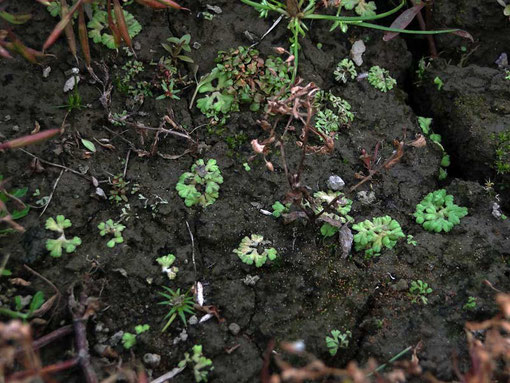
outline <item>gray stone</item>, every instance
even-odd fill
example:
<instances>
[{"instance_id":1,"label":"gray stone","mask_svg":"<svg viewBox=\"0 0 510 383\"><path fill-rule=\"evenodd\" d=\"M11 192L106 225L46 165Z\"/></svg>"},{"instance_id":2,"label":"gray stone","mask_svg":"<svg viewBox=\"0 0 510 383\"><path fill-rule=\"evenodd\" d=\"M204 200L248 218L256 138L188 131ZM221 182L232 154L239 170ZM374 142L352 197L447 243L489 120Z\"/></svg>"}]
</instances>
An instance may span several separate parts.
<instances>
[{"instance_id":1,"label":"gray stone","mask_svg":"<svg viewBox=\"0 0 510 383\"><path fill-rule=\"evenodd\" d=\"M147 353L143 356L143 360L145 364L151 367L158 367L161 361L161 356L157 354Z\"/></svg>"},{"instance_id":2,"label":"gray stone","mask_svg":"<svg viewBox=\"0 0 510 383\"><path fill-rule=\"evenodd\" d=\"M112 346L116 346L120 341L122 338L124 334L124 331L121 330L117 332L110 338L110 343Z\"/></svg>"},{"instance_id":3,"label":"gray stone","mask_svg":"<svg viewBox=\"0 0 510 383\"><path fill-rule=\"evenodd\" d=\"M331 176L330 176L327 182L327 184L328 188L334 191L342 190L345 185L345 183L341 177L337 175L333 175Z\"/></svg>"},{"instance_id":4,"label":"gray stone","mask_svg":"<svg viewBox=\"0 0 510 383\"><path fill-rule=\"evenodd\" d=\"M235 323L231 323L228 327L229 331L234 335L238 335L241 330L240 326L239 325Z\"/></svg>"}]
</instances>

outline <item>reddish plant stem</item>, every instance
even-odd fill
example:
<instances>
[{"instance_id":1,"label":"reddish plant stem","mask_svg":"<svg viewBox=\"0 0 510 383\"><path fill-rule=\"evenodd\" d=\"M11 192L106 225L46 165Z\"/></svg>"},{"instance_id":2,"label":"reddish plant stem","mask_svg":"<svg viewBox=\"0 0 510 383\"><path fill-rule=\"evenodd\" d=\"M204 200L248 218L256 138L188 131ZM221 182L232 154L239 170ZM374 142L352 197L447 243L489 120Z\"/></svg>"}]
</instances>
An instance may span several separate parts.
<instances>
[{"instance_id":1,"label":"reddish plant stem","mask_svg":"<svg viewBox=\"0 0 510 383\"><path fill-rule=\"evenodd\" d=\"M438 53L435 45L434 38L432 35L426 35L426 37L428 44L430 53L432 58L436 58L438 57ZM417 15L417 19L421 30L426 31L427 27L424 19L422 15L421 10ZM427 1L426 4L426 12L427 16L430 15L431 11L431 5L429 1ZM412 4L416 6L416 1L412 0Z\"/></svg>"},{"instance_id":2,"label":"reddish plant stem","mask_svg":"<svg viewBox=\"0 0 510 383\"><path fill-rule=\"evenodd\" d=\"M17 382L28 378L35 375L46 375L66 370L72 368L78 364L79 357L65 361L56 363L42 368L37 370L35 369L28 370L17 372L13 374L6 378L6 383L13 382Z\"/></svg>"},{"instance_id":3,"label":"reddish plant stem","mask_svg":"<svg viewBox=\"0 0 510 383\"><path fill-rule=\"evenodd\" d=\"M72 333L73 329L72 325L66 325L48 334L37 339L32 342L32 349L37 350L51 343L60 338L68 335ZM16 358L25 351L21 348L16 349Z\"/></svg>"}]
</instances>

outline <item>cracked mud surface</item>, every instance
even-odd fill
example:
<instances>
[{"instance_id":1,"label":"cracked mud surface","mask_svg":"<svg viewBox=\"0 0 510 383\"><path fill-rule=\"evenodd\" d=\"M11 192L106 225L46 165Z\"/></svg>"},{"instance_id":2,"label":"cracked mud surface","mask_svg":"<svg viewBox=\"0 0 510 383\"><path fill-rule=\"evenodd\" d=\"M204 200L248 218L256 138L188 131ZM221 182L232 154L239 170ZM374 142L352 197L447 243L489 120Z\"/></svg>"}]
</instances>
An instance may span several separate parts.
<instances>
[{"instance_id":1,"label":"cracked mud surface","mask_svg":"<svg viewBox=\"0 0 510 383\"><path fill-rule=\"evenodd\" d=\"M252 154L249 141L264 135L255 122L260 116L245 110L232 116L223 135L209 134L199 110L188 108L195 87L184 89L178 102L147 100L138 111L148 113L137 118L145 124L156 127L169 107L178 123L195 128L203 151L171 161L159 157L139 158L131 151L125 179L141 186L138 194L128 195L131 207L122 244L110 250L96 229L99 222L120 217L121 206L94 197L94 187L86 178L64 171L49 208L41 219L35 209L22 221L27 233L0 238L1 253L10 254L9 267L15 275L32 280L32 287L18 292L25 295L39 289L51 294L46 285L21 269L25 262L66 291L74 281L86 279L104 307L93 320L88 333L91 346L99 342L95 327L99 322L109 329L108 338L119 330L131 331L136 324L149 323L152 330L139 338L133 354L139 359L148 352L162 355L162 363L152 372L155 377L173 368L193 344L200 344L215 366L210 382L258 382L263 354L269 340L304 340L308 349L328 364L341 367L353 359L363 363L371 357L383 362L407 347L422 341L421 366L445 381L454 377L450 360L454 349L460 356L459 368L467 367L463 322L488 318L496 312L492 291L482 284L486 279L503 291L510 291L510 223L496 220L490 213L494 198L483 189L486 178L495 179L504 207L509 208L509 178L494 175L494 147L488 135L510 128L509 86L496 66L486 60L486 47L474 53L463 68L441 62L434 64L421 87L414 86L416 62L414 39L382 42L380 33L354 29L347 35L330 35L327 26L315 22L303 44L299 76L349 101L356 116L350 128L341 132L332 156L307 155L303 184L316 191L325 189L328 176L338 173L350 187L357 182L353 174L363 170L359 157L361 147L371 152L378 141L382 141L381 158L387 158L393 150L392 141L406 133L408 141L420 132L416 116L434 117L433 130L442 135L444 145L452 158L451 175L443 182L436 178L442 154L432 143L423 148L407 148L402 161L359 190L372 190L377 200L365 206L354 192L352 215L356 222L387 214L398 221L406 234L413 234L417 247L400 240L396 247L367 263L357 251L348 259L342 260L336 237L324 240L315 225L287 224L259 212L285 196L287 186L280 158L272 155L276 170L268 173L262 162L255 161L247 173L241 164ZM218 50L250 44L244 34L246 29L260 37L273 22L259 19L249 7L229 1L213 2L224 10L210 22L194 17L207 4L201 0L192 5L192 15L138 10L137 16L144 28L137 40L142 45L137 58L147 65L162 55L159 43L170 35L190 34L202 47L190 54L199 66L198 78L211 69ZM66 133L58 139L27 149L43 159L82 171L102 181L122 172L130 143L143 147L135 130L110 126L99 102L97 86L84 82L79 92L91 107L68 116ZM60 60L51 61L52 71L49 79L42 79L41 70L20 60L0 62L0 133L7 138L30 133L36 119L43 129L60 126L66 112L54 106L64 104L66 97L61 91L65 72L74 64L62 40L54 49ZM188 339L175 345L173 341L182 331L182 323L176 321L164 335L159 332L166 307L157 305L161 284L186 291L197 280L203 284L206 303L217 306L225 322L214 320L187 327ZM216 158L224 179L217 202L203 210L187 208L174 189L178 179L197 158ZM364 81L338 85L331 74L335 64L348 54L351 39L365 38L368 47L360 73L375 65L387 68L400 84L393 91L381 94ZM445 187L458 205L468 207L469 213L449 234L431 234L413 221L415 206L427 193ZM31 157L21 152L1 153L0 174L12 178L11 186L28 186L30 195L37 189L48 196L61 170L44 164L45 173L30 175ZM45 249L44 219L61 213L73 221L72 233L84 241L76 253L52 260ZM243 237L256 232L271 241L281 256L279 261L259 269L243 264L233 252ZM116 150L101 149L89 159L83 159L76 133L84 137L109 138ZM323 339L334 328L354 333L348 348L331 357ZM425 280L433 289L427 306L412 304L407 294L411 280ZM287 46L287 32L283 22L257 47L263 55L272 54L272 46ZM177 257L178 277L169 283L156 262L156 257L170 253ZM168 135L160 140L159 151L176 156L188 148L185 141ZM113 75L127 57L95 48L94 58L106 62ZM39 30L28 29L25 36L38 42L52 27L47 15L38 11L36 19ZM233 156L225 138L244 132L247 138L236 147ZM488 45L489 32L470 30L482 47ZM149 198L149 205L162 198L169 202L158 205L156 214L138 196ZM471 295L478 299L474 312L461 309ZM432 81L438 75L445 81L444 91L438 92ZM176 382L194 381L188 370L172 380ZM250 274L261 278L253 287L242 282ZM121 112L124 103L113 94L112 108ZM2 304L8 302L6 281L1 282ZM242 330L235 336L227 328L233 322ZM299 152L289 149L290 163L296 163ZM68 320L65 308L59 312L58 320ZM187 223L195 240L192 249ZM508 30L508 20L496 24ZM104 363L94 354L97 368ZM238 344L236 351L225 352ZM49 328L59 327L57 320Z\"/></svg>"}]
</instances>

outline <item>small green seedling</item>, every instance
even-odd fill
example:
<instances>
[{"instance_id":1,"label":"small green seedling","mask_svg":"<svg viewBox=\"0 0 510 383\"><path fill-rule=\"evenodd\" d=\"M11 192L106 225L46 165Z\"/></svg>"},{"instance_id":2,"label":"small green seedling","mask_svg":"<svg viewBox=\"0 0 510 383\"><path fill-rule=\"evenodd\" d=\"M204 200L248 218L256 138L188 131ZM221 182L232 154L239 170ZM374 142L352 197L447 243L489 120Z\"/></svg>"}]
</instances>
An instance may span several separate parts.
<instances>
[{"instance_id":1,"label":"small green seedling","mask_svg":"<svg viewBox=\"0 0 510 383\"><path fill-rule=\"evenodd\" d=\"M425 230L438 233L442 231L448 232L456 225L460 223L460 219L468 214L468 209L465 207L460 207L453 203L453 195L447 195L445 189L441 189L428 194L417 206L414 215L418 224L422 224Z\"/></svg>"},{"instance_id":2,"label":"small green seedling","mask_svg":"<svg viewBox=\"0 0 510 383\"><path fill-rule=\"evenodd\" d=\"M436 76L434 79L434 84L436 84L438 91L441 91L444 85L444 83L440 77Z\"/></svg>"},{"instance_id":3,"label":"small green seedling","mask_svg":"<svg viewBox=\"0 0 510 383\"><path fill-rule=\"evenodd\" d=\"M171 61L175 66L179 60L185 62L190 63L194 63L193 59L186 55L182 52L191 52L190 42L191 40L191 34L186 34L179 38L175 37L171 37L166 40L169 44L163 43L161 45L170 55Z\"/></svg>"},{"instance_id":4,"label":"small green seedling","mask_svg":"<svg viewBox=\"0 0 510 383\"><path fill-rule=\"evenodd\" d=\"M417 246L417 243L413 236L409 234L406 238L407 238L407 243L414 246Z\"/></svg>"},{"instance_id":5,"label":"small green seedling","mask_svg":"<svg viewBox=\"0 0 510 383\"><path fill-rule=\"evenodd\" d=\"M164 93L156 98L156 100L161 100L167 98L171 99L180 100L180 98L176 95L181 92L179 91L181 90L175 89L174 90L175 82L173 79L169 81L168 82L164 80L161 82L161 88L163 89Z\"/></svg>"},{"instance_id":6,"label":"small green seedling","mask_svg":"<svg viewBox=\"0 0 510 383\"><path fill-rule=\"evenodd\" d=\"M317 110L317 114L315 116L315 128L326 135L337 138L340 128L349 126L350 122L354 120L354 115L351 111L351 105L345 100L339 96L335 96L332 92L318 91L315 96L314 102L314 106Z\"/></svg>"},{"instance_id":7,"label":"small green seedling","mask_svg":"<svg viewBox=\"0 0 510 383\"><path fill-rule=\"evenodd\" d=\"M46 242L46 249L50 251L50 255L53 257L61 257L64 249L67 253L71 253L76 250L77 246L81 245L82 242L80 238L76 236L72 239L67 239L65 236L64 230L72 226L71 220L65 218L63 215L58 215L55 219L51 217L47 219L45 226L46 229L59 233L60 237L56 239L48 239Z\"/></svg>"},{"instance_id":8,"label":"small green seedling","mask_svg":"<svg viewBox=\"0 0 510 383\"><path fill-rule=\"evenodd\" d=\"M335 80L339 82L346 83L349 79L352 80L357 77L357 72L355 68L355 65L353 61L347 58L345 58L337 64L337 66L334 72Z\"/></svg>"},{"instance_id":9,"label":"small green seedling","mask_svg":"<svg viewBox=\"0 0 510 383\"><path fill-rule=\"evenodd\" d=\"M469 296L467 301L463 306L463 310L473 310L477 307L476 298L472 296Z\"/></svg>"},{"instance_id":10,"label":"small green seedling","mask_svg":"<svg viewBox=\"0 0 510 383\"><path fill-rule=\"evenodd\" d=\"M272 205L273 210L272 214L274 218L279 218L282 214L287 213L290 209L290 204L283 205L281 202L277 201Z\"/></svg>"},{"instance_id":11,"label":"small green seedling","mask_svg":"<svg viewBox=\"0 0 510 383\"><path fill-rule=\"evenodd\" d=\"M506 70L505 73L506 74L505 79L506 80L510 81L510 70Z\"/></svg>"},{"instance_id":12,"label":"small green seedling","mask_svg":"<svg viewBox=\"0 0 510 383\"><path fill-rule=\"evenodd\" d=\"M195 205L199 205L203 207L209 206L215 202L219 195L220 184L223 184L223 178L215 159L210 159L205 166L204 159L199 159L191 166L191 172L186 172L181 175L176 186L179 196L185 200L185 204L189 207Z\"/></svg>"},{"instance_id":13,"label":"small green seedling","mask_svg":"<svg viewBox=\"0 0 510 383\"><path fill-rule=\"evenodd\" d=\"M22 301L19 295L14 298L15 309L13 310L7 309L3 307L0 307L0 314L14 319L20 319L25 322L32 317L33 313L41 307L45 301L43 291L37 291L33 297L26 312L22 312Z\"/></svg>"},{"instance_id":14,"label":"small green seedling","mask_svg":"<svg viewBox=\"0 0 510 383\"><path fill-rule=\"evenodd\" d=\"M428 298L425 296L427 295L433 292L433 291L429 286L428 284L420 280L416 280L418 281L413 281L411 282L411 286L409 290L409 295L412 300L412 303L418 303L418 301L421 301L424 305L428 304Z\"/></svg>"},{"instance_id":15,"label":"small green seedling","mask_svg":"<svg viewBox=\"0 0 510 383\"><path fill-rule=\"evenodd\" d=\"M344 333L338 330L332 330L331 333L332 337L326 336L325 341L326 341L326 345L331 356L333 356L337 354L339 348L347 349L349 345L349 338L352 338L352 334L349 330Z\"/></svg>"},{"instance_id":16,"label":"small green seedling","mask_svg":"<svg viewBox=\"0 0 510 383\"><path fill-rule=\"evenodd\" d=\"M494 142L496 147L495 152L495 161L493 166L498 174L504 175L510 173L510 128L496 134L491 135L491 138Z\"/></svg>"},{"instance_id":17,"label":"small green seedling","mask_svg":"<svg viewBox=\"0 0 510 383\"><path fill-rule=\"evenodd\" d=\"M368 82L374 87L382 92L386 92L393 89L394 85L396 85L396 80L390 76L389 71L378 66L374 66L370 68L368 75Z\"/></svg>"},{"instance_id":18,"label":"small green seedling","mask_svg":"<svg viewBox=\"0 0 510 383\"><path fill-rule=\"evenodd\" d=\"M442 137L438 134L434 134L431 129L430 126L432 122L432 118L427 118L419 116L418 121L420 127L425 136L426 136L439 147L443 154L441 159L438 177L439 180L444 180L447 176L447 172L446 168L450 165L450 156L446 152L441 142Z\"/></svg>"},{"instance_id":19,"label":"small green seedling","mask_svg":"<svg viewBox=\"0 0 510 383\"><path fill-rule=\"evenodd\" d=\"M202 345L194 345L192 349L193 355L190 356L190 354L186 352L185 355L185 359L181 360L178 365L179 368L183 368L189 364L193 366L193 371L195 379L195 382L208 382L208 375L214 368L212 364L212 360L205 357L202 353Z\"/></svg>"},{"instance_id":20,"label":"small green seedling","mask_svg":"<svg viewBox=\"0 0 510 383\"><path fill-rule=\"evenodd\" d=\"M193 298L189 296L189 292L182 295L179 288L175 291L167 287L162 286L167 292L159 292L157 293L167 299L157 303L161 305L171 306L170 310L163 319L168 320L164 327L162 328L161 332L164 332L170 326L178 315L186 327L187 323L185 314L194 314L194 305Z\"/></svg>"},{"instance_id":21,"label":"small green seedling","mask_svg":"<svg viewBox=\"0 0 510 383\"><path fill-rule=\"evenodd\" d=\"M123 334L122 338L122 342L123 346L125 349L129 349L133 347L136 343L136 339L137 335L141 334L144 332L148 331L151 327L147 324L143 324L145 325L139 325L135 326L135 334L129 333L127 332Z\"/></svg>"},{"instance_id":22,"label":"small green seedling","mask_svg":"<svg viewBox=\"0 0 510 383\"><path fill-rule=\"evenodd\" d=\"M418 70L417 68L416 73L418 80L418 82L421 83L424 78L425 74L425 72L428 68L430 66L430 62L426 62L424 57L423 57L419 60L418 65Z\"/></svg>"},{"instance_id":23,"label":"small green seedling","mask_svg":"<svg viewBox=\"0 0 510 383\"><path fill-rule=\"evenodd\" d=\"M275 260L277 256L277 251L272 247L266 247L272 243L266 240L260 235L252 234L251 237L244 237L241 242L238 248L233 251L245 264L251 265L255 263L256 267L260 267L264 265L268 258L270 260Z\"/></svg>"},{"instance_id":24,"label":"small green seedling","mask_svg":"<svg viewBox=\"0 0 510 383\"><path fill-rule=\"evenodd\" d=\"M364 250L366 259L375 256L379 256L383 247L390 249L394 247L399 239L405 237L404 233L402 231L400 224L389 216L385 216L383 217L375 217L372 221L366 220L358 224L353 225L351 229L358 231L354 236L355 247L356 251Z\"/></svg>"},{"instance_id":25,"label":"small green seedling","mask_svg":"<svg viewBox=\"0 0 510 383\"><path fill-rule=\"evenodd\" d=\"M242 164L245 171L247 172L251 171L251 168L247 162L245 162Z\"/></svg>"},{"instance_id":26,"label":"small green seedling","mask_svg":"<svg viewBox=\"0 0 510 383\"><path fill-rule=\"evenodd\" d=\"M117 204L122 203L127 203L128 201L127 195L129 190L128 189L129 182L125 180L122 174L117 174L119 175L115 175L109 183L111 187L109 199L113 201Z\"/></svg>"},{"instance_id":27,"label":"small green seedling","mask_svg":"<svg viewBox=\"0 0 510 383\"><path fill-rule=\"evenodd\" d=\"M156 260L158 263L162 268L162 272L166 274L170 280L172 280L176 278L177 272L180 270L176 267L171 265L175 262L176 258L173 254L168 254L168 255L157 258Z\"/></svg>"},{"instance_id":28,"label":"small green seedling","mask_svg":"<svg viewBox=\"0 0 510 383\"><path fill-rule=\"evenodd\" d=\"M112 249L117 244L124 243L124 239L122 236L122 232L126 227L119 223L114 223L112 219L108 219L106 222L102 222L97 226L100 231L100 235L103 236L110 235L114 236L107 242L107 246Z\"/></svg>"}]
</instances>

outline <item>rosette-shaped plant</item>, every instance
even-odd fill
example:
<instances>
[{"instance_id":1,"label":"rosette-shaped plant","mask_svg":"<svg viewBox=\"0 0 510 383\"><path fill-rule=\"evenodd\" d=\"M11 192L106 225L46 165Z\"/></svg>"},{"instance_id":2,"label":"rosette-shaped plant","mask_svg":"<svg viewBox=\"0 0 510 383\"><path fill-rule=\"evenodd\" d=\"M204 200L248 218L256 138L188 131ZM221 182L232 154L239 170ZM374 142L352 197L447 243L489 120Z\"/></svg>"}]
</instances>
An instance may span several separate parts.
<instances>
[{"instance_id":1,"label":"rosette-shaped plant","mask_svg":"<svg viewBox=\"0 0 510 383\"><path fill-rule=\"evenodd\" d=\"M372 66L368 74L368 82L374 87L379 90L383 92L387 92L389 90L393 89L394 85L396 85L396 80L390 76L389 71L385 69L378 66Z\"/></svg>"},{"instance_id":2,"label":"rosette-shaped plant","mask_svg":"<svg viewBox=\"0 0 510 383\"><path fill-rule=\"evenodd\" d=\"M379 256L383 247L390 249L394 247L399 238L406 237L402 231L400 224L389 216L385 216L383 217L375 217L372 221L366 220L358 224L353 225L352 229L356 230L358 233L354 235L355 248L357 251L361 250L365 250L365 255L368 259L374 256Z\"/></svg>"},{"instance_id":3,"label":"rosette-shaped plant","mask_svg":"<svg viewBox=\"0 0 510 383\"><path fill-rule=\"evenodd\" d=\"M461 207L453 203L454 196L447 194L445 189L441 189L430 193L417 205L414 215L417 223L422 224L427 231L437 232L438 233L442 231L449 232L455 225L460 223L460 219L468 214L468 209L465 207Z\"/></svg>"},{"instance_id":4,"label":"rosette-shaped plant","mask_svg":"<svg viewBox=\"0 0 510 383\"><path fill-rule=\"evenodd\" d=\"M124 239L122 235L122 231L127 227L119 223L115 223L112 219L108 219L106 222L102 222L97 226L100 231L101 236L111 235L113 236L107 243L108 248L113 248L117 244L123 243Z\"/></svg>"},{"instance_id":5,"label":"rosette-shaped plant","mask_svg":"<svg viewBox=\"0 0 510 383\"><path fill-rule=\"evenodd\" d=\"M48 218L45 225L46 229L59 233L60 237L57 239L48 239L46 242L46 249L50 251L50 255L53 257L62 257L63 248L67 253L71 253L75 251L77 246L81 245L82 242L80 238L76 236L72 239L67 239L65 236L64 230L72 226L71 220L65 218L63 215L57 215L56 220L53 218Z\"/></svg>"},{"instance_id":6,"label":"rosette-shaped plant","mask_svg":"<svg viewBox=\"0 0 510 383\"><path fill-rule=\"evenodd\" d=\"M211 159L205 164L203 159L200 159L195 162L191 168L191 172L186 172L181 175L176 186L179 196L185 200L185 204L189 207L197 204L203 207L213 204L218 197L220 188L219 184L223 183L223 179L221 172L214 159Z\"/></svg>"},{"instance_id":7,"label":"rosette-shaped plant","mask_svg":"<svg viewBox=\"0 0 510 383\"><path fill-rule=\"evenodd\" d=\"M266 240L260 235L252 234L251 237L244 237L241 242L238 248L233 251L245 263L251 265L255 263L256 267L260 267L266 263L267 259L272 260L276 259L277 253L276 249L272 247L266 247L272 243Z\"/></svg>"}]
</instances>

